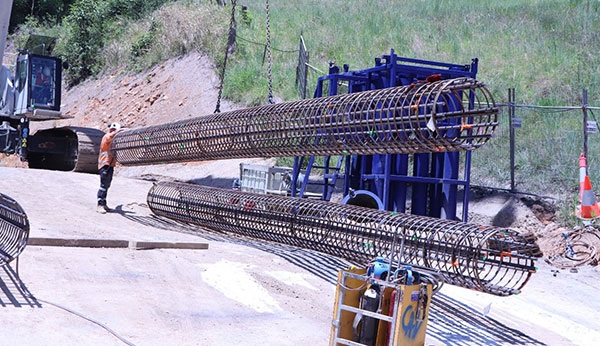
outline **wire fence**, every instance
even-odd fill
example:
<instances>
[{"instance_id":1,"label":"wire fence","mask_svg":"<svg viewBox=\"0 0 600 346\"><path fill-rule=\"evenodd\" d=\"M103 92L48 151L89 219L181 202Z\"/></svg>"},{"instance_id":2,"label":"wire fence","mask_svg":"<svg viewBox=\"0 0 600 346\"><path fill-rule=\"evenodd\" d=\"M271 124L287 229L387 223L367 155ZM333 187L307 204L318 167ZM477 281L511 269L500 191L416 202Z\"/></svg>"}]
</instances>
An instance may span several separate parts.
<instances>
[{"instance_id":1,"label":"wire fence","mask_svg":"<svg viewBox=\"0 0 600 346\"><path fill-rule=\"evenodd\" d=\"M511 91L509 89L509 103L497 104L500 108L499 123L494 138L488 144L474 152L472 157L471 184L548 197L561 198L572 195L575 201L579 187L579 158L582 153L587 153L587 171L592 182L599 178L600 163L599 156L600 142L597 123L593 110L598 107L589 107L585 101L582 106L554 107L516 104L510 100Z\"/></svg>"},{"instance_id":2,"label":"wire fence","mask_svg":"<svg viewBox=\"0 0 600 346\"><path fill-rule=\"evenodd\" d=\"M302 36L300 36L298 53L299 52L298 62L296 72L296 82L300 98L304 100L307 96L307 83L309 63L309 53L305 45L304 40Z\"/></svg>"}]
</instances>

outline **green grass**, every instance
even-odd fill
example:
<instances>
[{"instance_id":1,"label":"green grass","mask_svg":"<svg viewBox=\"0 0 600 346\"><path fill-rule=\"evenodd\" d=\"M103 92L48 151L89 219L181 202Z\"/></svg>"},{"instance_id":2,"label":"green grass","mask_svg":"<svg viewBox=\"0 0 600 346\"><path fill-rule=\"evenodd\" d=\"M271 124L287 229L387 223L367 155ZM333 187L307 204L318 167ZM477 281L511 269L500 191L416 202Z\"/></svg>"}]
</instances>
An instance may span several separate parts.
<instances>
[{"instance_id":1,"label":"green grass","mask_svg":"<svg viewBox=\"0 0 600 346\"><path fill-rule=\"evenodd\" d=\"M508 87L515 87L518 91L519 102L537 104L571 104L579 100L582 87L588 87L591 94L598 91L597 65L598 59L594 53L600 46L598 31L600 25L597 2L583 1L482 1L476 2L464 0L450 1L414 1L401 7L397 1L337 1L270 1L272 47L288 50L296 49L301 31L311 54L311 64L326 72L329 61L334 61L340 65L346 63L353 69L372 67L374 58L388 52L392 47L401 56L468 64L471 58L478 57L480 61L479 79L489 84L495 94L504 96ZM280 87L276 91L284 99L294 99L297 94L294 88L294 67L297 59L296 54L273 51L273 82ZM264 1L245 1L253 15L253 26L238 26L238 36L261 42L265 41L265 15ZM232 65L230 72L235 73L241 69L252 69L255 75L266 75L266 68L256 56L257 52L262 52L263 47L249 44ZM255 89L266 90L264 82L256 79Z\"/></svg>"},{"instance_id":2,"label":"green grass","mask_svg":"<svg viewBox=\"0 0 600 346\"><path fill-rule=\"evenodd\" d=\"M226 10L215 5L194 6L194 1L181 1L167 4L156 11L149 17L136 22L122 23L125 27L120 35L116 36L105 45L102 54L105 69L118 69L124 67L134 71L144 70L167 59L184 55L194 51L201 51L213 57L218 64L222 56L222 37L226 36L227 28L223 23L229 20Z\"/></svg>"},{"instance_id":3,"label":"green grass","mask_svg":"<svg viewBox=\"0 0 600 346\"><path fill-rule=\"evenodd\" d=\"M600 104L600 82L599 77L600 24L599 3L595 1L474 1L467 0L437 1L416 0L403 5L391 0L370 1L354 0L282 0L269 2L272 52L272 82L274 95L281 100L299 99L295 84L295 72L298 56L296 51L301 33L310 53L310 64L322 71L327 71L330 60L339 65L348 64L352 70L372 67L375 58L388 53L392 48L401 56L463 64L469 64L472 58L480 58L478 78L487 84L498 103L506 103L507 88L516 88L517 103L536 105L580 105L582 89L589 89L590 104ZM523 118L523 128L516 130L515 180L517 190L544 195L565 196L576 193L578 188L578 172L577 159L582 148L581 112L554 113L517 109L517 117ZM266 104L268 99L267 74L268 65L264 49L266 38L266 9L264 0L248 0L244 2L253 17L251 23L243 23L240 8L237 12L237 51L229 58L223 97L248 105ZM156 15L154 20L179 18L182 33L161 41L161 47L178 46L177 38L210 27L215 34L196 47L212 55L218 65L222 61L231 7L221 8L204 4L183 9L185 2L171 5L173 16ZM473 184L510 187L508 120L504 108L497 137L473 154ZM600 166L595 155L599 148L598 139L590 135L590 174L593 180L600 178ZM309 74L309 96L320 73L312 70ZM205 10L219 18L191 20ZM171 53L182 54L190 49L171 49ZM160 59L169 54L157 54ZM197 27L193 23L206 23ZM127 37L139 36L131 33Z\"/></svg>"},{"instance_id":4,"label":"green grass","mask_svg":"<svg viewBox=\"0 0 600 346\"><path fill-rule=\"evenodd\" d=\"M572 105L580 102L582 88L588 88L591 96L600 92L597 51L600 47L600 4L596 1L472 1L468 0L440 1L416 0L402 6L392 0L369 1L357 0L281 0L269 2L273 92L281 100L291 100L299 98L294 82L300 33L304 37L310 56L310 63L321 71L327 71L329 62L349 65L352 70L372 67L374 58L388 53L392 48L401 56L465 64L475 57L480 59L478 78L487 83L499 101L503 100L508 87L516 87L518 103L547 105ZM220 7L211 2L185 0L168 4L142 21L115 25L119 34L102 51L107 67L126 66L141 69L161 60L195 50L200 50L212 56L218 66L222 63L230 16L230 6ZM248 0L242 3L248 7L252 18L250 24L242 21L241 4L237 10L237 51L229 57L224 96L232 100L249 104L266 103L268 95L267 78L267 60L264 52L266 40L266 9L264 0ZM135 47L145 47L150 38L153 45L142 54L131 54ZM314 85L319 72L310 72L310 85ZM149 38L150 28L154 28L156 35Z\"/></svg>"}]
</instances>

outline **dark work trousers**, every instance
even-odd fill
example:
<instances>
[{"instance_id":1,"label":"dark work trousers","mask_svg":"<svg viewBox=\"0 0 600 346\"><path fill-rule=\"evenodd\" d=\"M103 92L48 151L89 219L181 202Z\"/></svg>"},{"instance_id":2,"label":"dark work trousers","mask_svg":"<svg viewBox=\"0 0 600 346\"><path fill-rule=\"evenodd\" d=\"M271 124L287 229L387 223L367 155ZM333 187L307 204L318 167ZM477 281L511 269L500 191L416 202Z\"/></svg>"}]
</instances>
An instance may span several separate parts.
<instances>
[{"instance_id":1,"label":"dark work trousers","mask_svg":"<svg viewBox=\"0 0 600 346\"><path fill-rule=\"evenodd\" d=\"M111 184L113 176L114 168L108 165L104 165L99 171L100 179L100 188L97 195L98 205L101 206L106 206L107 204L106 199L108 190Z\"/></svg>"}]
</instances>

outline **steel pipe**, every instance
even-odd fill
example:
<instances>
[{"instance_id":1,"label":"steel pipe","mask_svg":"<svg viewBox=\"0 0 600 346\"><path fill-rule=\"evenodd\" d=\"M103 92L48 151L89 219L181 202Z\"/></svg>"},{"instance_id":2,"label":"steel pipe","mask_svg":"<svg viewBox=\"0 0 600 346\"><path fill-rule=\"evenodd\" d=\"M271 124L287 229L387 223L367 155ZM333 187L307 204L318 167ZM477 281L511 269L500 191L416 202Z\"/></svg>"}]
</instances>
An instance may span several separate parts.
<instances>
[{"instance_id":1,"label":"steel pipe","mask_svg":"<svg viewBox=\"0 0 600 346\"><path fill-rule=\"evenodd\" d=\"M19 204L13 199L0 193L0 266L4 266L16 258L24 249L27 243L30 228L28 219L25 213Z\"/></svg>"},{"instance_id":2,"label":"steel pipe","mask_svg":"<svg viewBox=\"0 0 600 346\"><path fill-rule=\"evenodd\" d=\"M150 208L156 215L258 239L287 244L321 252L344 258L355 263L367 263L379 256L389 258L395 263L410 264L430 268L437 272L443 282L501 296L505 296L518 293L535 271L533 256L539 251L537 245L519 235L515 230L482 226L471 224L320 201L279 196L248 193L174 182L159 182L148 193L147 201Z\"/></svg>"},{"instance_id":3,"label":"steel pipe","mask_svg":"<svg viewBox=\"0 0 600 346\"><path fill-rule=\"evenodd\" d=\"M248 108L159 125L127 130L116 135L113 145L117 161L124 165L140 165L161 163L259 157L396 154L403 154L473 150L483 145L491 138L498 123L498 110L491 95L482 83L470 78L457 78L437 82L383 89Z\"/></svg>"}]
</instances>

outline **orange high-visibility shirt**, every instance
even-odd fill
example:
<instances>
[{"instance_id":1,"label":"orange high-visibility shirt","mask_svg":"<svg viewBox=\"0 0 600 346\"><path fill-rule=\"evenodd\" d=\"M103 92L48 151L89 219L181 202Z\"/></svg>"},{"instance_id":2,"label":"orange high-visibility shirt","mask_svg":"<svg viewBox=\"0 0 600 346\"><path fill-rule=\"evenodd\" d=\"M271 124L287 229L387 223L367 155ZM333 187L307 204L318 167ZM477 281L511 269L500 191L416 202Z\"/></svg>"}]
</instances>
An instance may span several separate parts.
<instances>
[{"instance_id":1,"label":"orange high-visibility shirt","mask_svg":"<svg viewBox=\"0 0 600 346\"><path fill-rule=\"evenodd\" d=\"M112 131L114 132L109 132L104 135L102 139L100 147L100 151L98 159L98 169L102 168L103 166L108 165L115 168L116 163L116 159L111 149L111 145L114 138L118 131Z\"/></svg>"}]
</instances>

